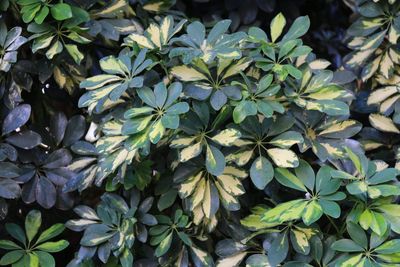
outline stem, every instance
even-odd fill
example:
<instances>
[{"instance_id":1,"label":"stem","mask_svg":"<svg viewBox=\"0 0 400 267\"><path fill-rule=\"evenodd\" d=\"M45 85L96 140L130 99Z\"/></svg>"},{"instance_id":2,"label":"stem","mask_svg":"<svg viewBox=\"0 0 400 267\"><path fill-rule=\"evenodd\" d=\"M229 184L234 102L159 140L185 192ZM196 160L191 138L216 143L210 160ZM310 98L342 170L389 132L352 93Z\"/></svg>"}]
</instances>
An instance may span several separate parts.
<instances>
[{"instance_id":1,"label":"stem","mask_svg":"<svg viewBox=\"0 0 400 267\"><path fill-rule=\"evenodd\" d=\"M326 215L326 216L330 222L333 227L334 227L338 234L341 234L341 232L333 220L330 216Z\"/></svg>"}]
</instances>

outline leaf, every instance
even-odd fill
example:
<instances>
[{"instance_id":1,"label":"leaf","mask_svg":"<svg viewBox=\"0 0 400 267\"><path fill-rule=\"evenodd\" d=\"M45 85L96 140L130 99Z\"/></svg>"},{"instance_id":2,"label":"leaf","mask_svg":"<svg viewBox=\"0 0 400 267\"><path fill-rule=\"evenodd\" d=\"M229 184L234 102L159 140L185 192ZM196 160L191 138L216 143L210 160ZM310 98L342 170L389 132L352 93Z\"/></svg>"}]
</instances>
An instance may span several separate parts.
<instances>
[{"instance_id":1,"label":"leaf","mask_svg":"<svg viewBox=\"0 0 400 267\"><path fill-rule=\"evenodd\" d=\"M158 246L155 251L155 256L158 257L159 257L163 255L168 251L170 247L172 242L173 232L172 232L165 237Z\"/></svg>"},{"instance_id":2,"label":"leaf","mask_svg":"<svg viewBox=\"0 0 400 267\"><path fill-rule=\"evenodd\" d=\"M268 183L272 180L274 175L274 171L272 165L269 160L262 156L259 156L258 158L254 160L251 166L250 171L250 176L253 183L258 189L263 190Z\"/></svg>"},{"instance_id":3,"label":"leaf","mask_svg":"<svg viewBox=\"0 0 400 267\"><path fill-rule=\"evenodd\" d=\"M193 247L190 247L190 250L193 262L195 266L205 266L209 267L214 266L214 263L212 257L206 252L200 249L195 246L191 246Z\"/></svg>"},{"instance_id":4,"label":"leaf","mask_svg":"<svg viewBox=\"0 0 400 267\"><path fill-rule=\"evenodd\" d=\"M330 138L348 138L353 136L360 131L362 127L361 123L358 122L354 120L347 120L336 123L335 123L326 128L321 132L320 131L319 136Z\"/></svg>"},{"instance_id":5,"label":"leaf","mask_svg":"<svg viewBox=\"0 0 400 267\"><path fill-rule=\"evenodd\" d=\"M106 226L101 224L97 224L93 225L89 225L85 231L83 236L81 240L80 239L80 244L84 246L95 246L105 242L109 240L114 234L109 232L110 229Z\"/></svg>"},{"instance_id":6,"label":"leaf","mask_svg":"<svg viewBox=\"0 0 400 267\"><path fill-rule=\"evenodd\" d=\"M37 24L42 24L44 20L47 16L48 15L50 10L49 9L47 6L43 6L36 16L35 15L35 19L34 19Z\"/></svg>"},{"instance_id":7,"label":"leaf","mask_svg":"<svg viewBox=\"0 0 400 267\"><path fill-rule=\"evenodd\" d=\"M162 211L169 207L171 207L175 201L177 196L177 191L175 190L170 190L165 193L161 195L159 200L157 204L157 207L159 211Z\"/></svg>"},{"instance_id":8,"label":"leaf","mask_svg":"<svg viewBox=\"0 0 400 267\"><path fill-rule=\"evenodd\" d=\"M310 246L307 235L303 232L294 228L290 231L290 236L291 242L295 250L300 253L304 255L308 255L310 251Z\"/></svg>"},{"instance_id":9,"label":"leaf","mask_svg":"<svg viewBox=\"0 0 400 267\"><path fill-rule=\"evenodd\" d=\"M183 242L184 243L186 244L184 245L191 246L192 246L192 241L188 235L183 232L178 232L179 239L180 238Z\"/></svg>"},{"instance_id":10,"label":"leaf","mask_svg":"<svg viewBox=\"0 0 400 267\"><path fill-rule=\"evenodd\" d=\"M360 226L352 222L348 222L347 225L347 231L352 239L354 241L365 249L367 249L368 245L368 240L366 235Z\"/></svg>"},{"instance_id":11,"label":"leaf","mask_svg":"<svg viewBox=\"0 0 400 267\"><path fill-rule=\"evenodd\" d=\"M31 112L31 106L27 104L21 104L13 109L6 117L3 122L2 131L2 135L5 135L17 129L18 128L23 126L29 119Z\"/></svg>"},{"instance_id":12,"label":"leaf","mask_svg":"<svg viewBox=\"0 0 400 267\"><path fill-rule=\"evenodd\" d=\"M212 218L218 210L219 208L219 198L217 190L215 187L213 183L207 182L204 190L204 194L202 204L202 209L204 213L204 215L208 218Z\"/></svg>"},{"instance_id":13,"label":"leaf","mask_svg":"<svg viewBox=\"0 0 400 267\"><path fill-rule=\"evenodd\" d=\"M262 254L254 254L247 258L246 263L246 267L251 267L268 266L269 264L269 262L267 256Z\"/></svg>"},{"instance_id":14,"label":"leaf","mask_svg":"<svg viewBox=\"0 0 400 267\"><path fill-rule=\"evenodd\" d=\"M0 240L0 248L7 250L22 249L21 247L14 242L9 240Z\"/></svg>"},{"instance_id":15,"label":"leaf","mask_svg":"<svg viewBox=\"0 0 400 267\"><path fill-rule=\"evenodd\" d=\"M167 97L167 90L165 85L162 81L154 86L155 103L158 108L162 108L163 107Z\"/></svg>"},{"instance_id":16,"label":"leaf","mask_svg":"<svg viewBox=\"0 0 400 267\"><path fill-rule=\"evenodd\" d=\"M286 42L286 41L295 39L300 37L305 34L308 30L310 26L310 21L308 16L303 16L296 18L296 19L291 26L289 30L283 37L281 42Z\"/></svg>"},{"instance_id":17,"label":"leaf","mask_svg":"<svg viewBox=\"0 0 400 267\"><path fill-rule=\"evenodd\" d=\"M39 204L45 208L50 208L54 206L56 201L56 195L57 195L55 187L52 182L48 179L43 176L39 178L37 185L35 195L36 193L36 199Z\"/></svg>"},{"instance_id":18,"label":"leaf","mask_svg":"<svg viewBox=\"0 0 400 267\"><path fill-rule=\"evenodd\" d=\"M65 240L60 240L56 242L49 242L43 243L37 246L36 248L43 251L48 252L58 252L64 250L69 244L69 242Z\"/></svg>"},{"instance_id":19,"label":"leaf","mask_svg":"<svg viewBox=\"0 0 400 267\"><path fill-rule=\"evenodd\" d=\"M56 55L62 52L63 48L63 47L62 43L58 40L55 42L54 42L52 46L48 49L46 53L46 57L49 59L51 59Z\"/></svg>"},{"instance_id":20,"label":"leaf","mask_svg":"<svg viewBox=\"0 0 400 267\"><path fill-rule=\"evenodd\" d=\"M11 179L1 179L0 177L0 197L7 199L14 199L19 197L20 195L21 197L21 189L17 182ZM0 173L1 175L1 170Z\"/></svg>"},{"instance_id":21,"label":"leaf","mask_svg":"<svg viewBox=\"0 0 400 267\"><path fill-rule=\"evenodd\" d=\"M213 141L220 145L225 146L233 146L237 140L241 137L241 135L240 131L237 130L232 128L228 128L223 130L211 138Z\"/></svg>"},{"instance_id":22,"label":"leaf","mask_svg":"<svg viewBox=\"0 0 400 267\"><path fill-rule=\"evenodd\" d=\"M59 235L64 231L65 227L63 224L59 223L53 225L41 233L38 238L36 242L38 244L39 244L46 241Z\"/></svg>"},{"instance_id":23,"label":"leaf","mask_svg":"<svg viewBox=\"0 0 400 267\"><path fill-rule=\"evenodd\" d=\"M165 132L165 128L163 125L162 120L161 120L154 122L151 126L149 132L149 138L152 144L157 144L164 134Z\"/></svg>"},{"instance_id":24,"label":"leaf","mask_svg":"<svg viewBox=\"0 0 400 267\"><path fill-rule=\"evenodd\" d=\"M334 250L344 252L361 252L365 250L359 245L352 240L350 239L342 239L337 241L336 241L332 244L331 248Z\"/></svg>"},{"instance_id":25,"label":"leaf","mask_svg":"<svg viewBox=\"0 0 400 267\"><path fill-rule=\"evenodd\" d=\"M303 138L300 133L293 131L287 131L275 137L270 141L268 143L275 146L282 148L288 148L295 144L301 143L304 141Z\"/></svg>"},{"instance_id":26,"label":"leaf","mask_svg":"<svg viewBox=\"0 0 400 267\"><path fill-rule=\"evenodd\" d=\"M362 154L357 154L353 152L350 148L346 147L345 148L346 152L350 159L353 163L359 173L364 176L367 172L368 166L368 159Z\"/></svg>"},{"instance_id":27,"label":"leaf","mask_svg":"<svg viewBox=\"0 0 400 267\"><path fill-rule=\"evenodd\" d=\"M12 223L6 223L5 226L5 228L7 231L11 236L19 241L24 244L26 243L26 238L25 234L23 230L19 225Z\"/></svg>"},{"instance_id":28,"label":"leaf","mask_svg":"<svg viewBox=\"0 0 400 267\"><path fill-rule=\"evenodd\" d=\"M202 73L191 67L190 67L183 65L181 66L176 66L171 69L170 73L179 79L179 80L187 82L192 81L208 80L207 79L207 77Z\"/></svg>"},{"instance_id":29,"label":"leaf","mask_svg":"<svg viewBox=\"0 0 400 267\"><path fill-rule=\"evenodd\" d=\"M128 119L123 125L122 130L122 134L124 134L126 135L138 133L142 131L148 126L151 121L153 117L154 116L145 116L143 117L139 117L132 119Z\"/></svg>"},{"instance_id":30,"label":"leaf","mask_svg":"<svg viewBox=\"0 0 400 267\"><path fill-rule=\"evenodd\" d=\"M7 253L2 256L0 260L0 265L3 266L10 265L17 262L18 261L24 256L25 252L21 250L16 250Z\"/></svg>"},{"instance_id":31,"label":"leaf","mask_svg":"<svg viewBox=\"0 0 400 267\"><path fill-rule=\"evenodd\" d=\"M51 15L52 15L54 19L61 21L61 20L65 20L72 17L72 11L70 5L69 5L65 3L60 3L53 5L50 9Z\"/></svg>"},{"instance_id":32,"label":"leaf","mask_svg":"<svg viewBox=\"0 0 400 267\"><path fill-rule=\"evenodd\" d=\"M282 223L286 221L289 221L298 219L302 217L304 210L308 203L308 200L298 199L297 200L293 200L288 202L282 203L271 209L265 212L262 217L262 221L266 222L267 223Z\"/></svg>"},{"instance_id":33,"label":"leaf","mask_svg":"<svg viewBox=\"0 0 400 267\"><path fill-rule=\"evenodd\" d=\"M40 265L41 266L55 267L55 261L52 255L46 252L42 251L35 251L35 254L38 256Z\"/></svg>"},{"instance_id":34,"label":"leaf","mask_svg":"<svg viewBox=\"0 0 400 267\"><path fill-rule=\"evenodd\" d=\"M210 102L211 105L214 110L220 110L227 102L227 95L221 90L217 90L211 95Z\"/></svg>"},{"instance_id":35,"label":"leaf","mask_svg":"<svg viewBox=\"0 0 400 267\"><path fill-rule=\"evenodd\" d=\"M238 266L246 256L247 254L247 252L243 252L235 254L234 254L225 258L221 258L217 261L216 266L221 267L225 267Z\"/></svg>"},{"instance_id":36,"label":"leaf","mask_svg":"<svg viewBox=\"0 0 400 267\"><path fill-rule=\"evenodd\" d=\"M233 115L233 119L236 124L238 124L242 122L247 116L256 115L257 113L257 107L255 103L254 102L245 100L246 101L242 101L234 108Z\"/></svg>"},{"instance_id":37,"label":"leaf","mask_svg":"<svg viewBox=\"0 0 400 267\"><path fill-rule=\"evenodd\" d=\"M225 166L226 165L224 156L220 150L215 147L211 145L207 145L206 156L206 165L207 171L213 175L217 176L223 173Z\"/></svg>"},{"instance_id":38,"label":"leaf","mask_svg":"<svg viewBox=\"0 0 400 267\"><path fill-rule=\"evenodd\" d=\"M271 34L271 38L272 42L274 42L278 39L282 32L286 24L286 20L282 13L280 13L276 16L275 16L271 22L270 28Z\"/></svg>"},{"instance_id":39,"label":"leaf","mask_svg":"<svg viewBox=\"0 0 400 267\"><path fill-rule=\"evenodd\" d=\"M310 225L315 222L322 216L323 212L321 205L318 202L318 201L313 200L309 202L304 211L304 213L302 216L303 221L307 226Z\"/></svg>"},{"instance_id":40,"label":"leaf","mask_svg":"<svg viewBox=\"0 0 400 267\"><path fill-rule=\"evenodd\" d=\"M200 142L188 146L183 149L179 152L179 159L181 162L185 162L189 160L198 156L202 151L203 144Z\"/></svg>"},{"instance_id":41,"label":"leaf","mask_svg":"<svg viewBox=\"0 0 400 267\"><path fill-rule=\"evenodd\" d=\"M287 256L289 248L289 244L287 234L287 232L283 233L278 234L278 236L272 241L271 246L268 251L268 259L271 266L276 266L283 261L284 261Z\"/></svg>"},{"instance_id":42,"label":"leaf","mask_svg":"<svg viewBox=\"0 0 400 267\"><path fill-rule=\"evenodd\" d=\"M41 215L40 211L36 210L31 210L27 215L25 219L25 231L29 242L33 241L32 240L36 235L41 225L42 221Z\"/></svg>"},{"instance_id":43,"label":"leaf","mask_svg":"<svg viewBox=\"0 0 400 267\"><path fill-rule=\"evenodd\" d=\"M300 160L299 163L299 165L295 170L296 175L308 189L312 190L314 189L315 181L315 174L313 170L309 164L305 161L304 160Z\"/></svg>"},{"instance_id":44,"label":"leaf","mask_svg":"<svg viewBox=\"0 0 400 267\"><path fill-rule=\"evenodd\" d=\"M288 149L275 148L267 149L267 153L277 166L284 168L292 168L297 167L299 163L297 155L292 151Z\"/></svg>"},{"instance_id":45,"label":"leaf","mask_svg":"<svg viewBox=\"0 0 400 267\"><path fill-rule=\"evenodd\" d=\"M399 253L400 251L400 239L394 239L386 242L379 246L380 247L375 248L375 252L379 253L380 254L388 254Z\"/></svg>"},{"instance_id":46,"label":"leaf","mask_svg":"<svg viewBox=\"0 0 400 267\"><path fill-rule=\"evenodd\" d=\"M341 211L340 207L336 202L324 199L320 199L318 202L322 208L324 214L334 218L339 218L341 213Z\"/></svg>"},{"instance_id":47,"label":"leaf","mask_svg":"<svg viewBox=\"0 0 400 267\"><path fill-rule=\"evenodd\" d=\"M69 54L75 62L75 63L79 65L84 57L84 56L78 49L77 45L71 44L65 44L65 48L66 48Z\"/></svg>"},{"instance_id":48,"label":"leaf","mask_svg":"<svg viewBox=\"0 0 400 267\"><path fill-rule=\"evenodd\" d=\"M399 129L397 128L391 119L383 115L377 114L370 114L369 116L369 120L372 126L377 129L384 132L399 133L400 133Z\"/></svg>"},{"instance_id":49,"label":"leaf","mask_svg":"<svg viewBox=\"0 0 400 267\"><path fill-rule=\"evenodd\" d=\"M278 182L287 187L293 188L293 189L305 192L307 192L306 188L301 180L286 169L280 168L275 168L275 178L276 178Z\"/></svg>"}]
</instances>

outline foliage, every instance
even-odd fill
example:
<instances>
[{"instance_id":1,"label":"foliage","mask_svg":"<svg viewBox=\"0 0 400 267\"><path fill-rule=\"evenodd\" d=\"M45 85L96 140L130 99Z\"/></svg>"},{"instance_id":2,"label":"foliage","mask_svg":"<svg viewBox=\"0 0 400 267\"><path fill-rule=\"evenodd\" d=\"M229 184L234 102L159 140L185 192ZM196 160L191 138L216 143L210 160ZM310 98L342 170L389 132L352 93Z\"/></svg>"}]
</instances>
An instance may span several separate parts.
<instances>
[{"instance_id":1,"label":"foliage","mask_svg":"<svg viewBox=\"0 0 400 267\"><path fill-rule=\"evenodd\" d=\"M217 1L114 0L110 1L53 0L10 0L0 2L0 221L0 265L85 267L92 266L196 266L297 266L396 266L400 264L400 207L398 203L400 164L399 136L400 112L398 37L400 33L399 2L390 0L302 1L247 0ZM39 234L43 213L48 228ZM25 231L14 222L25 218ZM60 241L50 241L61 233L68 228Z\"/></svg>"},{"instance_id":2,"label":"foliage","mask_svg":"<svg viewBox=\"0 0 400 267\"><path fill-rule=\"evenodd\" d=\"M9 223L4 226L10 236L19 241L22 245L20 245L10 240L0 240L0 248L6 250L10 250L0 258L0 265L5 266L9 265L16 266L35 266L48 267L56 266L54 257L49 253L55 253L64 250L69 244L67 240L49 241L62 233L65 228L62 223L55 224L48 228L38 235L42 222L41 212L37 210L31 210L27 215L25 219L25 231L18 225L13 223Z\"/></svg>"}]
</instances>

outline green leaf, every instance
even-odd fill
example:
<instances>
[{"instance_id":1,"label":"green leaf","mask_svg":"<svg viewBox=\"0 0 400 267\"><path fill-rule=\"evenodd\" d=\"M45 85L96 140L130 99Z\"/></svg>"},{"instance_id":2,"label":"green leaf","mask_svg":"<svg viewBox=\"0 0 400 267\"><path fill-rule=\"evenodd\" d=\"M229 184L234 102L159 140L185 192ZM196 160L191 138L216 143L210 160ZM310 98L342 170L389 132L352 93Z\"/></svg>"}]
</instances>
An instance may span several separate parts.
<instances>
[{"instance_id":1,"label":"green leaf","mask_svg":"<svg viewBox=\"0 0 400 267\"><path fill-rule=\"evenodd\" d=\"M289 248L289 244L288 239L287 232L284 232L284 233L277 234L279 235L272 241L271 246L268 251L268 256L269 262L271 266L277 266L283 261L284 261L287 256Z\"/></svg>"},{"instance_id":2,"label":"green leaf","mask_svg":"<svg viewBox=\"0 0 400 267\"><path fill-rule=\"evenodd\" d=\"M295 144L301 143L304 141L302 136L300 133L293 131L287 131L275 137L270 141L268 143L275 146L282 148L288 148Z\"/></svg>"},{"instance_id":3,"label":"green leaf","mask_svg":"<svg viewBox=\"0 0 400 267\"><path fill-rule=\"evenodd\" d=\"M362 247L350 239L342 239L337 241L336 241L332 244L331 248L334 250L344 252L360 252L364 251L363 247Z\"/></svg>"},{"instance_id":4,"label":"green leaf","mask_svg":"<svg viewBox=\"0 0 400 267\"><path fill-rule=\"evenodd\" d=\"M24 244L26 243L26 238L25 234L23 230L19 225L12 223L7 223L6 222L5 227L7 231L11 236L19 241Z\"/></svg>"},{"instance_id":5,"label":"green leaf","mask_svg":"<svg viewBox=\"0 0 400 267\"><path fill-rule=\"evenodd\" d=\"M368 210L370 209L365 209L361 214L359 218L359 223L364 230L368 230L369 229L373 218L373 214Z\"/></svg>"},{"instance_id":6,"label":"green leaf","mask_svg":"<svg viewBox=\"0 0 400 267\"><path fill-rule=\"evenodd\" d=\"M38 238L36 242L36 244L39 244L46 241L59 235L64 231L65 227L63 224L59 223L53 225L41 233Z\"/></svg>"},{"instance_id":7,"label":"green leaf","mask_svg":"<svg viewBox=\"0 0 400 267\"><path fill-rule=\"evenodd\" d=\"M362 181L358 182L354 182L347 185L346 188L350 194L354 195L366 193L368 189L368 186L366 182Z\"/></svg>"},{"instance_id":8,"label":"green leaf","mask_svg":"<svg viewBox=\"0 0 400 267\"><path fill-rule=\"evenodd\" d=\"M383 215L379 213L375 212L371 212L372 218L370 226L371 230L377 234L377 235L382 236L386 233L388 227L388 223Z\"/></svg>"},{"instance_id":9,"label":"green leaf","mask_svg":"<svg viewBox=\"0 0 400 267\"><path fill-rule=\"evenodd\" d=\"M296 175L308 189L312 190L314 189L315 179L315 174L311 166L306 161L302 160L300 160L299 163L299 165L295 170Z\"/></svg>"},{"instance_id":10,"label":"green leaf","mask_svg":"<svg viewBox=\"0 0 400 267\"><path fill-rule=\"evenodd\" d=\"M313 200L309 202L304 211L304 213L302 216L303 221L306 225L310 225L315 222L322 216L323 212L321 205L317 202L317 201Z\"/></svg>"},{"instance_id":11,"label":"green leaf","mask_svg":"<svg viewBox=\"0 0 400 267\"><path fill-rule=\"evenodd\" d=\"M298 252L304 255L308 255L310 251L310 243L309 243L307 234L302 231L298 230L295 228L293 228L290 232L290 238L294 249Z\"/></svg>"},{"instance_id":12,"label":"green leaf","mask_svg":"<svg viewBox=\"0 0 400 267\"><path fill-rule=\"evenodd\" d=\"M22 247L21 247L14 242L9 240L0 240L0 248L2 249L9 250L18 249L22 249Z\"/></svg>"},{"instance_id":13,"label":"green leaf","mask_svg":"<svg viewBox=\"0 0 400 267\"><path fill-rule=\"evenodd\" d=\"M31 210L27 215L25 219L25 229L27 237L29 242L35 237L41 225L42 221L41 215L40 211L36 210Z\"/></svg>"},{"instance_id":14,"label":"green leaf","mask_svg":"<svg viewBox=\"0 0 400 267\"><path fill-rule=\"evenodd\" d=\"M173 232L170 233L170 234L166 236L167 237L163 239L158 246L155 251L155 256L158 257L159 257L165 254L169 249L171 245L173 236Z\"/></svg>"},{"instance_id":15,"label":"green leaf","mask_svg":"<svg viewBox=\"0 0 400 267\"><path fill-rule=\"evenodd\" d=\"M225 158L221 151L215 147L211 145L207 145L206 156L206 167L208 172L216 176L218 176L222 174L225 168L226 163L225 162Z\"/></svg>"},{"instance_id":16,"label":"green leaf","mask_svg":"<svg viewBox=\"0 0 400 267\"><path fill-rule=\"evenodd\" d=\"M274 42L278 39L282 32L286 24L286 20L282 13L280 13L276 16L275 16L271 22L270 29L272 42Z\"/></svg>"},{"instance_id":17,"label":"green leaf","mask_svg":"<svg viewBox=\"0 0 400 267\"><path fill-rule=\"evenodd\" d=\"M48 49L46 53L46 57L49 59L51 59L56 55L62 52L63 48L63 47L62 43L58 40L55 42L54 42L52 46Z\"/></svg>"},{"instance_id":18,"label":"green leaf","mask_svg":"<svg viewBox=\"0 0 400 267\"><path fill-rule=\"evenodd\" d=\"M7 253L2 256L0 260L0 264L1 266L10 265L18 261L24 256L25 252L22 250L16 250Z\"/></svg>"},{"instance_id":19,"label":"green leaf","mask_svg":"<svg viewBox=\"0 0 400 267\"><path fill-rule=\"evenodd\" d=\"M394 239L384 243L375 249L374 251L380 254L388 254L399 253L400 251L400 239Z\"/></svg>"},{"instance_id":20,"label":"green leaf","mask_svg":"<svg viewBox=\"0 0 400 267\"><path fill-rule=\"evenodd\" d=\"M179 80L187 82L192 81L207 80L207 76L206 76L201 72L191 67L190 67L183 65L181 66L177 66L173 67L170 71L170 73L179 79Z\"/></svg>"},{"instance_id":21,"label":"green leaf","mask_svg":"<svg viewBox=\"0 0 400 267\"><path fill-rule=\"evenodd\" d=\"M277 222L282 223L286 221L296 220L297 219L301 218L307 205L309 201L301 199L296 199L298 200L293 200L288 202L282 203L264 213L261 220L267 223L275 223Z\"/></svg>"},{"instance_id":22,"label":"green leaf","mask_svg":"<svg viewBox=\"0 0 400 267\"><path fill-rule=\"evenodd\" d=\"M345 149L350 159L353 163L359 173L363 176L367 173L368 167L368 162L367 158L363 155L354 153L352 150L347 147L345 147Z\"/></svg>"},{"instance_id":23,"label":"green leaf","mask_svg":"<svg viewBox=\"0 0 400 267\"><path fill-rule=\"evenodd\" d=\"M133 119L128 119L123 125L122 130L122 134L127 135L138 133L147 128L153 117L151 114L150 116L146 116L136 117Z\"/></svg>"},{"instance_id":24,"label":"green leaf","mask_svg":"<svg viewBox=\"0 0 400 267\"><path fill-rule=\"evenodd\" d=\"M47 16L49 13L49 8L47 6L43 6L40 11L39 11L35 17L35 19L34 19L37 24L42 24L44 20Z\"/></svg>"},{"instance_id":25,"label":"green leaf","mask_svg":"<svg viewBox=\"0 0 400 267\"><path fill-rule=\"evenodd\" d=\"M125 249L120 257L121 266L124 267L131 267L133 264L133 256L129 249Z\"/></svg>"},{"instance_id":26,"label":"green leaf","mask_svg":"<svg viewBox=\"0 0 400 267\"><path fill-rule=\"evenodd\" d=\"M73 59L75 62L75 63L79 65L84 57L84 55L79 51L77 46L72 44L65 44L65 48L66 48L69 54Z\"/></svg>"},{"instance_id":27,"label":"green leaf","mask_svg":"<svg viewBox=\"0 0 400 267\"><path fill-rule=\"evenodd\" d=\"M340 207L336 202L328 200L322 199L321 198L318 202L321 206L324 214L334 218L339 218L341 213L341 211Z\"/></svg>"},{"instance_id":28,"label":"green leaf","mask_svg":"<svg viewBox=\"0 0 400 267\"><path fill-rule=\"evenodd\" d=\"M50 10L52 15L54 19L61 21L72 17L72 11L70 5L69 5L65 3L59 3L54 5L53 5Z\"/></svg>"},{"instance_id":29,"label":"green leaf","mask_svg":"<svg viewBox=\"0 0 400 267\"><path fill-rule=\"evenodd\" d=\"M274 175L274 171L272 165L269 160L262 156L259 156L258 158L254 160L251 166L250 171L250 176L253 183L258 189L263 190L268 183L272 180Z\"/></svg>"},{"instance_id":30,"label":"green leaf","mask_svg":"<svg viewBox=\"0 0 400 267\"><path fill-rule=\"evenodd\" d=\"M22 260L18 261L13 267L39 267L39 260L38 256L33 253L28 253L23 256Z\"/></svg>"},{"instance_id":31,"label":"green leaf","mask_svg":"<svg viewBox=\"0 0 400 267\"><path fill-rule=\"evenodd\" d=\"M34 39L32 46L32 53L36 53L37 51L48 47L51 43L55 36L54 35L48 36L50 35L45 35Z\"/></svg>"},{"instance_id":32,"label":"green leaf","mask_svg":"<svg viewBox=\"0 0 400 267\"><path fill-rule=\"evenodd\" d=\"M245 101L241 101L234 109L233 114L233 119L236 124L241 123L247 116L256 115L257 113L257 107L255 103L251 101L243 100Z\"/></svg>"},{"instance_id":33,"label":"green leaf","mask_svg":"<svg viewBox=\"0 0 400 267\"><path fill-rule=\"evenodd\" d=\"M384 183L386 182L395 180L398 175L399 171L397 169L393 168L387 168L383 170L376 173L370 178L368 180L368 184L372 184L371 185Z\"/></svg>"},{"instance_id":34,"label":"green leaf","mask_svg":"<svg viewBox=\"0 0 400 267\"><path fill-rule=\"evenodd\" d=\"M43 243L36 247L38 249L47 252L58 252L64 250L69 244L69 242L65 240L58 240L60 241L52 242L47 242Z\"/></svg>"},{"instance_id":35,"label":"green leaf","mask_svg":"<svg viewBox=\"0 0 400 267\"><path fill-rule=\"evenodd\" d=\"M298 17L291 26L289 30L283 37L281 42L285 42L286 41L295 39L300 37L305 34L308 30L310 26L310 21L308 16L300 16L302 17Z\"/></svg>"},{"instance_id":36,"label":"green leaf","mask_svg":"<svg viewBox=\"0 0 400 267\"><path fill-rule=\"evenodd\" d=\"M327 114L328 115L332 116L349 115L349 109L348 105L344 102L336 100L323 100L325 99L321 100L307 101L306 105L306 109L311 110L315 110L320 111Z\"/></svg>"},{"instance_id":37,"label":"green leaf","mask_svg":"<svg viewBox=\"0 0 400 267\"><path fill-rule=\"evenodd\" d=\"M163 125L162 120L159 120L155 122L150 126L149 134L149 138L152 144L157 144L164 134L165 132L165 128Z\"/></svg>"},{"instance_id":38,"label":"green leaf","mask_svg":"<svg viewBox=\"0 0 400 267\"><path fill-rule=\"evenodd\" d=\"M110 231L109 227L106 226L101 224L94 224L96 225L91 225L87 228L86 229L82 238L80 242L81 245L86 246L95 246L105 242L111 238L114 234L109 232Z\"/></svg>"},{"instance_id":39,"label":"green leaf","mask_svg":"<svg viewBox=\"0 0 400 267\"><path fill-rule=\"evenodd\" d=\"M192 246L192 242L190 238L186 233L182 232L177 232L179 237L185 244L186 245L188 246Z\"/></svg>"},{"instance_id":40,"label":"green leaf","mask_svg":"<svg viewBox=\"0 0 400 267\"><path fill-rule=\"evenodd\" d=\"M300 191L307 192L307 190L302 181L290 172L289 170L281 168L275 168L275 178L276 178L278 182L287 187L295 189Z\"/></svg>"},{"instance_id":41,"label":"green leaf","mask_svg":"<svg viewBox=\"0 0 400 267\"><path fill-rule=\"evenodd\" d=\"M53 267L55 267L55 261L52 255L47 252L41 251L35 251L34 253L38 256L39 260L40 266Z\"/></svg>"},{"instance_id":42,"label":"green leaf","mask_svg":"<svg viewBox=\"0 0 400 267\"><path fill-rule=\"evenodd\" d=\"M368 240L366 235L362 228L356 224L352 222L348 222L347 225L347 231L350 236L352 239L354 241L359 245L364 248L367 249L368 245Z\"/></svg>"}]
</instances>

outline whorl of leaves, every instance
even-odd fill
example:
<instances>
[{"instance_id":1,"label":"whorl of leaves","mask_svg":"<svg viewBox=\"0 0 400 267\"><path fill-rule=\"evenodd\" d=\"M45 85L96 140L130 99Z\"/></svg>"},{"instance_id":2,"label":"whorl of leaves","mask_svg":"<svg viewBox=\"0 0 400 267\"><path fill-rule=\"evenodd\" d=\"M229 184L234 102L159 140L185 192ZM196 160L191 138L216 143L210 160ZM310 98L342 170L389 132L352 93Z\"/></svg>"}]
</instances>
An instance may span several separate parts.
<instances>
[{"instance_id":1,"label":"whorl of leaves","mask_svg":"<svg viewBox=\"0 0 400 267\"><path fill-rule=\"evenodd\" d=\"M367 0L345 1L354 12L345 40L351 52L342 58L342 47L335 47L342 34L319 29L309 34L311 22L308 16L289 17L275 10L286 6L278 1L193 1L185 5L180 1L150 0L76 1L7 0L0 3L0 218L6 230L0 225L0 265L52 267L57 265L70 267L105 266L221 266L396 266L400 264L400 226L399 141L400 108L399 73L400 2L390 0ZM208 2L216 8L196 20L185 9L202 6L199 2ZM332 67L328 60L320 59L309 40L311 35L318 44L326 42L327 55L334 57ZM38 234L42 224L42 213L44 218L57 223ZM14 222L25 215L25 231ZM68 228L61 241L48 241ZM297 6L289 0L286 7ZM50 254L60 252L60 259Z\"/></svg>"}]
</instances>

